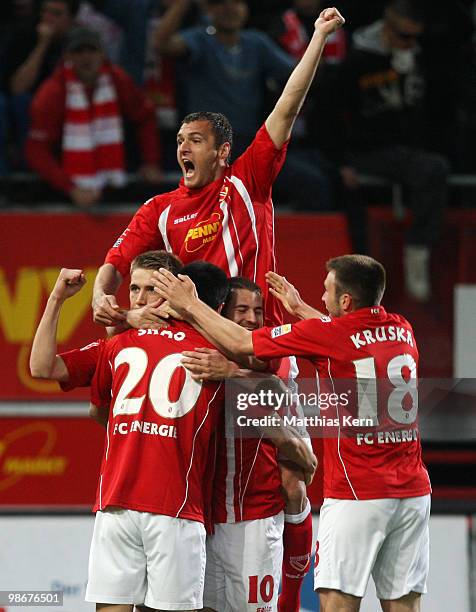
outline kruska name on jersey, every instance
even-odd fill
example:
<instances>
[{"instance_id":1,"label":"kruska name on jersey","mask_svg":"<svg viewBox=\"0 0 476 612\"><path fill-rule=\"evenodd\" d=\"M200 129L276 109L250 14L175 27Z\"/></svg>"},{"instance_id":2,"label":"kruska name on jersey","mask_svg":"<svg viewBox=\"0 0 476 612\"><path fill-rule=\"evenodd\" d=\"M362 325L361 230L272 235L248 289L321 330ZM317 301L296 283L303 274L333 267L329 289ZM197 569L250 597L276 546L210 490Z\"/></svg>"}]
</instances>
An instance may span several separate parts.
<instances>
[{"instance_id":1,"label":"kruska name on jersey","mask_svg":"<svg viewBox=\"0 0 476 612\"><path fill-rule=\"evenodd\" d=\"M405 328L397 326L391 326L385 327L381 326L374 329L366 329L350 336L350 339L357 349L372 344L379 342L403 342L413 347L415 346L411 331Z\"/></svg>"}]
</instances>

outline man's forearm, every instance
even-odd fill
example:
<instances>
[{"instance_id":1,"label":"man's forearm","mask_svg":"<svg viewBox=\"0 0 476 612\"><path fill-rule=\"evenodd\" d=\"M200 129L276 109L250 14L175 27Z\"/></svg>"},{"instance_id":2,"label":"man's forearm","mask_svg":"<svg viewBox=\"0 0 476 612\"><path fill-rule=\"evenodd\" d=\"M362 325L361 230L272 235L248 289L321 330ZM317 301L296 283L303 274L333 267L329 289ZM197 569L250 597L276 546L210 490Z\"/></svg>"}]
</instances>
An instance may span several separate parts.
<instances>
[{"instance_id":1,"label":"man's forearm","mask_svg":"<svg viewBox=\"0 0 476 612\"><path fill-rule=\"evenodd\" d=\"M44 378L51 378L54 368L57 352L57 340L56 340L58 321L62 305L62 301L50 296L33 341L30 359L30 369L33 377Z\"/></svg>"},{"instance_id":2,"label":"man's forearm","mask_svg":"<svg viewBox=\"0 0 476 612\"><path fill-rule=\"evenodd\" d=\"M304 302L302 302L295 310L294 315L301 320L315 318L325 316L322 312L312 307Z\"/></svg>"},{"instance_id":3,"label":"man's forearm","mask_svg":"<svg viewBox=\"0 0 476 612\"><path fill-rule=\"evenodd\" d=\"M280 113L286 116L296 116L300 111L315 75L324 48L326 43L326 37L319 32L315 31L307 48L302 58L292 73L276 105Z\"/></svg>"},{"instance_id":4,"label":"man's forearm","mask_svg":"<svg viewBox=\"0 0 476 612\"><path fill-rule=\"evenodd\" d=\"M315 75L327 38L322 34L315 31L305 53L288 80L286 85L272 112L266 121L266 128L275 145L279 148L290 138L293 125L301 109Z\"/></svg>"},{"instance_id":5,"label":"man's forearm","mask_svg":"<svg viewBox=\"0 0 476 612\"><path fill-rule=\"evenodd\" d=\"M156 50L160 53L167 53L170 41L182 25L182 22L191 4L190 0L174 0L165 12L160 21L155 33L155 42Z\"/></svg>"},{"instance_id":6,"label":"man's forearm","mask_svg":"<svg viewBox=\"0 0 476 612\"><path fill-rule=\"evenodd\" d=\"M103 295L114 295L122 282L122 276L118 270L112 264L106 263L99 270L95 280L93 292L93 305L98 302Z\"/></svg>"},{"instance_id":7,"label":"man's forearm","mask_svg":"<svg viewBox=\"0 0 476 612\"><path fill-rule=\"evenodd\" d=\"M18 95L30 91L33 87L38 77L42 62L47 51L49 44L47 41L39 41L27 59L16 71L10 81L10 89L13 95Z\"/></svg>"},{"instance_id":8,"label":"man's forearm","mask_svg":"<svg viewBox=\"0 0 476 612\"><path fill-rule=\"evenodd\" d=\"M283 455L288 459L302 468L307 472L310 472L316 469L317 465L317 460L307 444L302 437L301 438L297 432L290 428L283 426L276 440L273 440L276 446Z\"/></svg>"},{"instance_id":9,"label":"man's forearm","mask_svg":"<svg viewBox=\"0 0 476 612\"><path fill-rule=\"evenodd\" d=\"M220 350L224 351L229 355L238 358L253 354L252 336L251 332L228 320L221 316L215 311L199 300L192 301L187 310L187 320L195 327L205 333L207 338Z\"/></svg>"}]
</instances>

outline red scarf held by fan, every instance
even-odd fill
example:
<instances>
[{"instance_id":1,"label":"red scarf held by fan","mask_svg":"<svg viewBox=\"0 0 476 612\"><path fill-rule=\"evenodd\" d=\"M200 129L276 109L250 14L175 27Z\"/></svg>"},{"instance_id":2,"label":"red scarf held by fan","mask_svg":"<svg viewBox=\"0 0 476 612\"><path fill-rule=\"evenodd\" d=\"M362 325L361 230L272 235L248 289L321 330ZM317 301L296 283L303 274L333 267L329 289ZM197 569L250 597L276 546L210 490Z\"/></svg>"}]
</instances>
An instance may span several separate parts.
<instances>
[{"instance_id":1,"label":"red scarf held by fan","mask_svg":"<svg viewBox=\"0 0 476 612\"><path fill-rule=\"evenodd\" d=\"M116 92L111 72L106 63L102 66L99 77L90 96L85 85L78 79L70 63L66 62L64 68L66 93L65 104L65 122L63 127L62 154L63 169L76 187L87 189L101 189L107 185L118 187L124 186L126 179L123 129Z\"/></svg>"}]
</instances>

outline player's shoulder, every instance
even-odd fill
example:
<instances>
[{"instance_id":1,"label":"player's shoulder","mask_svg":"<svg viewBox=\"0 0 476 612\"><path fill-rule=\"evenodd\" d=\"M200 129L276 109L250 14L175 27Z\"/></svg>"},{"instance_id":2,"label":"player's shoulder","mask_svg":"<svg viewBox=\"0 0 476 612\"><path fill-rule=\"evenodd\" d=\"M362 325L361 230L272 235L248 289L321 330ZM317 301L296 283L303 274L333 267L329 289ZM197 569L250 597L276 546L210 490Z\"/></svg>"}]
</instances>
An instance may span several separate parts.
<instances>
[{"instance_id":1,"label":"player's shoulder","mask_svg":"<svg viewBox=\"0 0 476 612\"><path fill-rule=\"evenodd\" d=\"M201 347L214 348L214 346L203 336L188 323L183 321L174 321L172 326L170 327L171 331L175 334L179 334L179 337L183 337L187 344L190 343L194 344L194 348L197 347Z\"/></svg>"},{"instance_id":2,"label":"player's shoulder","mask_svg":"<svg viewBox=\"0 0 476 612\"><path fill-rule=\"evenodd\" d=\"M180 195L180 187L179 187L171 191L164 193L158 194L150 198L143 203L140 210L144 212L148 210L161 210L173 203L176 198Z\"/></svg>"},{"instance_id":3,"label":"player's shoulder","mask_svg":"<svg viewBox=\"0 0 476 612\"><path fill-rule=\"evenodd\" d=\"M412 329L412 325L411 324L404 316L397 313L387 313L387 318L388 324L392 324L407 328Z\"/></svg>"},{"instance_id":4,"label":"player's shoulder","mask_svg":"<svg viewBox=\"0 0 476 612\"><path fill-rule=\"evenodd\" d=\"M134 332L139 331L135 329L129 329L122 332L106 338L100 341L99 349L106 354L109 358L124 348L131 346L131 340L134 336Z\"/></svg>"},{"instance_id":5,"label":"player's shoulder","mask_svg":"<svg viewBox=\"0 0 476 612\"><path fill-rule=\"evenodd\" d=\"M274 144L268 132L265 124L263 123L256 133L254 137L250 142L248 146L245 150L233 163L230 167L232 171L240 167L241 164L248 162L251 152L262 149L275 148ZM252 163L260 162L259 157L253 156Z\"/></svg>"}]
</instances>

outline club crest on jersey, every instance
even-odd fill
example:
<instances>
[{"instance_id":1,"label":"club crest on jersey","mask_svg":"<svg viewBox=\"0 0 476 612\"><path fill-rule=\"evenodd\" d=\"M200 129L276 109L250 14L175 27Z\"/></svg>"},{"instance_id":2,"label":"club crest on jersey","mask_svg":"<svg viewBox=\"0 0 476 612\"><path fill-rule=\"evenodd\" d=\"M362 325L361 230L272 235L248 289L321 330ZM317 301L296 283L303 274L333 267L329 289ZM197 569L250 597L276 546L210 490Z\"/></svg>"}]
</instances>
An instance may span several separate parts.
<instances>
[{"instance_id":1,"label":"club crest on jersey","mask_svg":"<svg viewBox=\"0 0 476 612\"><path fill-rule=\"evenodd\" d=\"M193 253L200 250L202 248L207 244L214 241L221 230L222 222L221 215L219 212L215 212L207 219L203 221L199 221L196 225L188 230L184 243L185 249L188 253Z\"/></svg>"},{"instance_id":2,"label":"club crest on jersey","mask_svg":"<svg viewBox=\"0 0 476 612\"><path fill-rule=\"evenodd\" d=\"M310 562L310 554L306 554L306 555L294 557L289 557L289 561L292 568L301 573L306 572L309 566Z\"/></svg>"},{"instance_id":3,"label":"club crest on jersey","mask_svg":"<svg viewBox=\"0 0 476 612\"><path fill-rule=\"evenodd\" d=\"M220 192L219 204L220 204L225 200L227 196L229 191L229 187L224 185L223 186Z\"/></svg>"},{"instance_id":4,"label":"club crest on jersey","mask_svg":"<svg viewBox=\"0 0 476 612\"><path fill-rule=\"evenodd\" d=\"M287 334L291 332L292 326L291 324L287 324L280 326L276 327L271 330L271 337L274 338Z\"/></svg>"}]
</instances>

